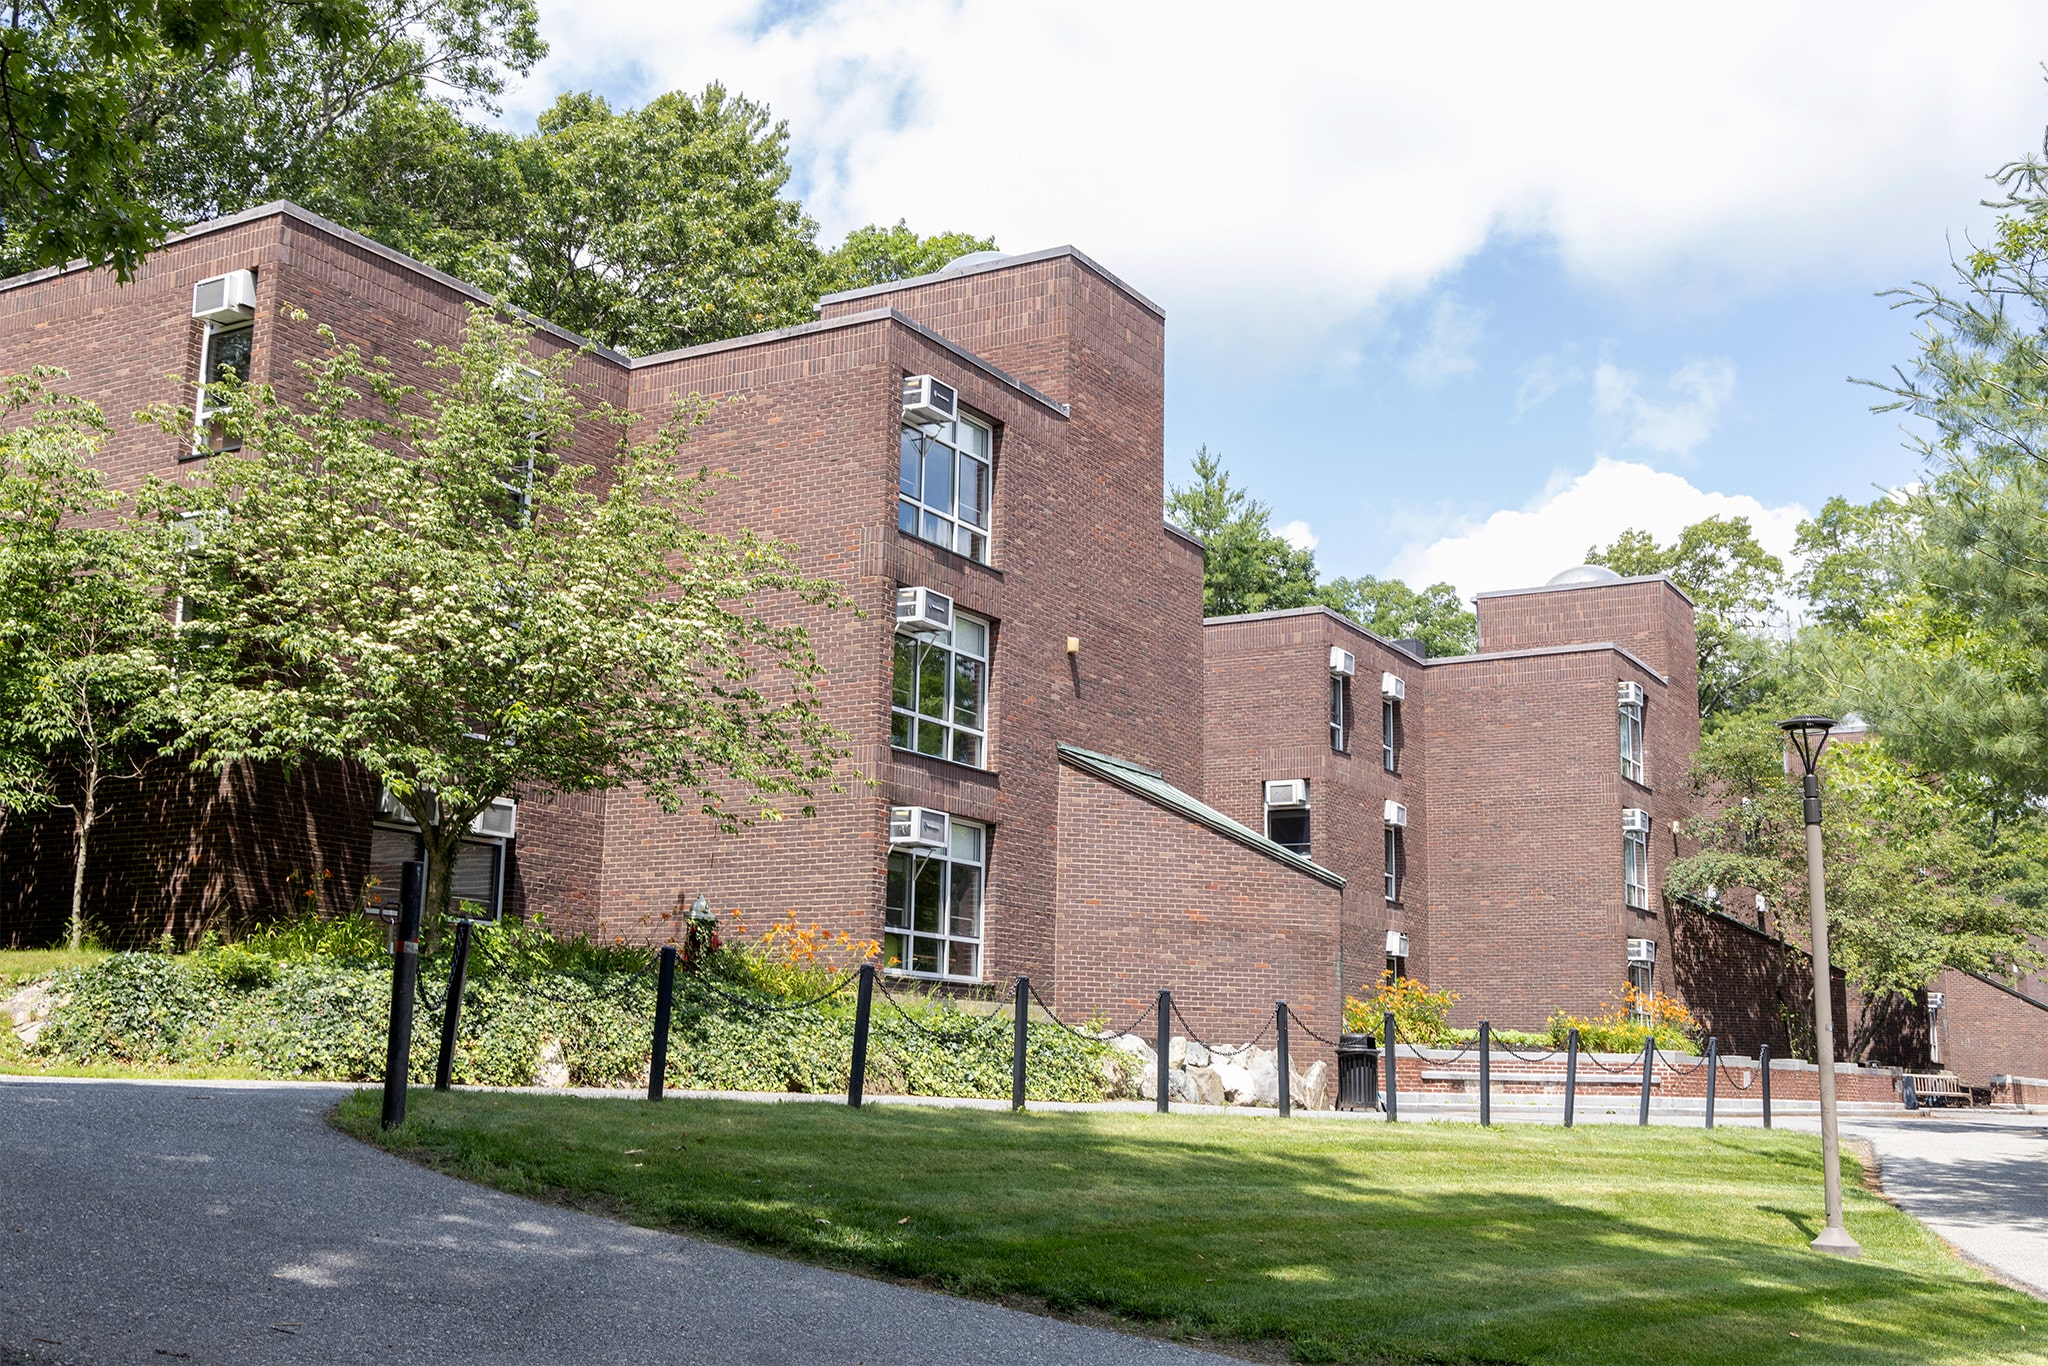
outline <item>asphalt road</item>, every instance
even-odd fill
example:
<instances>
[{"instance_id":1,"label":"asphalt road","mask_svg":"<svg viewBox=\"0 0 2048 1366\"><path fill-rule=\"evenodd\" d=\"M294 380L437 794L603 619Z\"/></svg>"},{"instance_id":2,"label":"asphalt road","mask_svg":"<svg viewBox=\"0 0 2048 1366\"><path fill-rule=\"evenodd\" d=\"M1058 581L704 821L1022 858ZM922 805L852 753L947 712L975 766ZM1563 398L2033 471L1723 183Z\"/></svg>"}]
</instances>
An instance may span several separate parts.
<instances>
[{"instance_id":1,"label":"asphalt road","mask_svg":"<svg viewBox=\"0 0 2048 1366\"><path fill-rule=\"evenodd\" d=\"M346 1088L94 1083L0 1080L0 1364L22 1366L85 1362L262 1362L1093 1363L1155 1366L1218 1361L1210 1354L639 1229L487 1191L382 1154L330 1130L323 1115Z\"/></svg>"}]
</instances>

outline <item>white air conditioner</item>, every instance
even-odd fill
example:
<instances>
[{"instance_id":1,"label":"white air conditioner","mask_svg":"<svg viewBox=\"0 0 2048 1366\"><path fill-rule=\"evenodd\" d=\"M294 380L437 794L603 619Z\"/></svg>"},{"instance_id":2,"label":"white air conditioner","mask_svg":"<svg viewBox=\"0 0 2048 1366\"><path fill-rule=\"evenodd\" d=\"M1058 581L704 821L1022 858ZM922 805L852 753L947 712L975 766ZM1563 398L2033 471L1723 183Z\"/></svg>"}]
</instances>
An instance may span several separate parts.
<instances>
[{"instance_id":1,"label":"white air conditioner","mask_svg":"<svg viewBox=\"0 0 2048 1366\"><path fill-rule=\"evenodd\" d=\"M906 421L918 426L949 423L957 418L957 393L952 387L930 375L908 376L902 384L902 417Z\"/></svg>"},{"instance_id":2,"label":"white air conditioner","mask_svg":"<svg viewBox=\"0 0 2048 1366\"><path fill-rule=\"evenodd\" d=\"M1388 931L1385 938L1385 952L1387 956L1405 958L1409 956L1410 946L1409 936L1403 933Z\"/></svg>"},{"instance_id":3,"label":"white air conditioner","mask_svg":"<svg viewBox=\"0 0 2048 1366\"><path fill-rule=\"evenodd\" d=\"M1930 1012L1942 1010L1945 999L1943 992L1927 992L1927 1005Z\"/></svg>"},{"instance_id":4,"label":"white air conditioner","mask_svg":"<svg viewBox=\"0 0 2048 1366\"><path fill-rule=\"evenodd\" d=\"M1309 805L1307 780L1303 779L1273 780L1264 782L1264 801L1267 808L1298 808Z\"/></svg>"},{"instance_id":5,"label":"white air conditioner","mask_svg":"<svg viewBox=\"0 0 2048 1366\"><path fill-rule=\"evenodd\" d=\"M1384 699L1398 702L1405 700L1405 681L1391 672L1384 672L1381 681L1381 694Z\"/></svg>"},{"instance_id":6,"label":"white air conditioner","mask_svg":"<svg viewBox=\"0 0 2048 1366\"><path fill-rule=\"evenodd\" d=\"M376 815L377 820L411 825L415 823L412 817L394 794L386 787L380 787L379 797Z\"/></svg>"},{"instance_id":7,"label":"white air conditioner","mask_svg":"<svg viewBox=\"0 0 2048 1366\"><path fill-rule=\"evenodd\" d=\"M905 587L898 590L896 604L896 626L915 634L935 634L951 631L953 624L953 600L946 595L924 587Z\"/></svg>"},{"instance_id":8,"label":"white air conditioner","mask_svg":"<svg viewBox=\"0 0 2048 1366\"><path fill-rule=\"evenodd\" d=\"M200 281L194 286L192 313L193 318L220 324L232 324L246 321L254 316L256 305L255 283L252 271L240 270Z\"/></svg>"},{"instance_id":9,"label":"white air conditioner","mask_svg":"<svg viewBox=\"0 0 2048 1366\"><path fill-rule=\"evenodd\" d=\"M1397 828L1405 828L1408 823L1408 810L1404 803L1389 799L1384 802L1383 819L1386 826Z\"/></svg>"},{"instance_id":10,"label":"white air conditioner","mask_svg":"<svg viewBox=\"0 0 2048 1366\"><path fill-rule=\"evenodd\" d=\"M1652 827L1648 812L1640 809L1628 808L1622 811L1622 827L1625 833L1648 833Z\"/></svg>"},{"instance_id":11,"label":"white air conditioner","mask_svg":"<svg viewBox=\"0 0 2048 1366\"><path fill-rule=\"evenodd\" d=\"M1332 675L1345 678L1353 678L1356 672L1356 659L1353 653L1333 645L1329 652L1329 670Z\"/></svg>"},{"instance_id":12,"label":"white air conditioner","mask_svg":"<svg viewBox=\"0 0 2048 1366\"><path fill-rule=\"evenodd\" d=\"M892 807L890 815L889 835L891 847L943 849L949 845L949 818L945 812L921 807Z\"/></svg>"},{"instance_id":13,"label":"white air conditioner","mask_svg":"<svg viewBox=\"0 0 2048 1366\"><path fill-rule=\"evenodd\" d=\"M1628 680L1618 683L1618 697L1619 705L1640 707L1644 706L1646 699L1645 691L1640 684Z\"/></svg>"},{"instance_id":14,"label":"white air conditioner","mask_svg":"<svg viewBox=\"0 0 2048 1366\"><path fill-rule=\"evenodd\" d=\"M1631 964L1654 964L1656 960L1656 944L1655 940L1630 938L1627 942L1627 961Z\"/></svg>"},{"instance_id":15,"label":"white air conditioner","mask_svg":"<svg viewBox=\"0 0 2048 1366\"><path fill-rule=\"evenodd\" d=\"M470 829L473 834L490 838L509 839L516 836L517 825L516 804L511 798L497 798L471 821Z\"/></svg>"}]
</instances>

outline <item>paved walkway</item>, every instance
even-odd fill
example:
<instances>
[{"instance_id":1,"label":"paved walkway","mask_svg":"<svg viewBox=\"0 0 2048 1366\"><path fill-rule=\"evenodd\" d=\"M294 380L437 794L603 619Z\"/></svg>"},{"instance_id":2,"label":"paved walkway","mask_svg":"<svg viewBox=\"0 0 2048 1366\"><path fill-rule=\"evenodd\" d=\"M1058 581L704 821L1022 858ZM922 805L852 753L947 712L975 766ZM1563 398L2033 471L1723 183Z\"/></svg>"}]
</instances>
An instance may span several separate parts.
<instances>
[{"instance_id":1,"label":"paved walkway","mask_svg":"<svg viewBox=\"0 0 2048 1366\"><path fill-rule=\"evenodd\" d=\"M0 1363L229 1362L1101 1363L1158 1366L1218 1361L1206 1353L770 1258L519 1200L387 1156L330 1130L323 1115L347 1087L179 1085L0 1080Z\"/></svg>"}]
</instances>

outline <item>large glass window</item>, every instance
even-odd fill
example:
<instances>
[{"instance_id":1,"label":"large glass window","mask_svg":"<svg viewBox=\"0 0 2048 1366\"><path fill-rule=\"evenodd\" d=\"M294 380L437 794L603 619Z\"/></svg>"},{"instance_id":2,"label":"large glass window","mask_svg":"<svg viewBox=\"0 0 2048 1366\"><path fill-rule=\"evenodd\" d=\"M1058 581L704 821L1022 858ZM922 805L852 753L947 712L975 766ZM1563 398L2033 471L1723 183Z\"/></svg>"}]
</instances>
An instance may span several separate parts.
<instances>
[{"instance_id":1,"label":"large glass window","mask_svg":"<svg viewBox=\"0 0 2048 1366\"><path fill-rule=\"evenodd\" d=\"M1624 824L1624 868L1626 904L1631 908L1648 909L1650 905L1649 882L1650 877L1647 828L1635 828Z\"/></svg>"},{"instance_id":2,"label":"large glass window","mask_svg":"<svg viewBox=\"0 0 2048 1366\"><path fill-rule=\"evenodd\" d=\"M988 426L964 416L957 421L923 429L905 425L900 432L899 529L980 562L989 561L992 432Z\"/></svg>"},{"instance_id":3,"label":"large glass window","mask_svg":"<svg viewBox=\"0 0 2048 1366\"><path fill-rule=\"evenodd\" d=\"M1340 675L1332 675L1330 682L1330 728L1332 749L1341 753L1347 750L1349 694L1349 680Z\"/></svg>"},{"instance_id":4,"label":"large glass window","mask_svg":"<svg viewBox=\"0 0 2048 1366\"><path fill-rule=\"evenodd\" d=\"M1400 702L1386 697L1382 704L1382 736L1383 770L1389 773L1398 773L1399 755Z\"/></svg>"},{"instance_id":5,"label":"large glass window","mask_svg":"<svg viewBox=\"0 0 2048 1366\"><path fill-rule=\"evenodd\" d=\"M1623 682L1619 689L1619 728L1621 771L1623 776L1639 784L1645 783L1644 744L1644 711L1645 695L1640 685Z\"/></svg>"},{"instance_id":6,"label":"large glass window","mask_svg":"<svg viewBox=\"0 0 2048 1366\"><path fill-rule=\"evenodd\" d=\"M1399 902L1403 869L1403 832L1400 827L1388 825L1384 829L1384 866L1385 900L1389 902Z\"/></svg>"},{"instance_id":7,"label":"large glass window","mask_svg":"<svg viewBox=\"0 0 2048 1366\"><path fill-rule=\"evenodd\" d=\"M884 945L885 959L891 970L919 976L980 980L987 828L955 818L949 822L949 847L928 853L892 852L888 858Z\"/></svg>"},{"instance_id":8,"label":"large glass window","mask_svg":"<svg viewBox=\"0 0 2048 1366\"><path fill-rule=\"evenodd\" d=\"M219 417L220 405L213 401L214 387L229 375L245 383L249 378L254 329L252 322L223 327L209 324L203 345L198 391L195 407L198 428L194 453L202 454L239 448L240 442L229 438Z\"/></svg>"},{"instance_id":9,"label":"large glass window","mask_svg":"<svg viewBox=\"0 0 2048 1366\"><path fill-rule=\"evenodd\" d=\"M904 633L896 634L892 697L891 738L893 746L977 767L987 767L986 723L989 638L988 622L956 611L952 631L920 637Z\"/></svg>"}]
</instances>

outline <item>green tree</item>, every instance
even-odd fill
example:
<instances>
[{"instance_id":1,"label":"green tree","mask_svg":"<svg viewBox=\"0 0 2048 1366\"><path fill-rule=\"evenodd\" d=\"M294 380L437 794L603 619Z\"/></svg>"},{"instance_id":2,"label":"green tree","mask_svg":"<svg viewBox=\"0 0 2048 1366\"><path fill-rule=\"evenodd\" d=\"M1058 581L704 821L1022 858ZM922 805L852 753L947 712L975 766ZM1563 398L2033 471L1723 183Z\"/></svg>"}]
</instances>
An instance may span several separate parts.
<instances>
[{"instance_id":1,"label":"green tree","mask_svg":"<svg viewBox=\"0 0 2048 1366\"><path fill-rule=\"evenodd\" d=\"M1368 576L1340 577L1327 582L1317 592L1317 600L1343 613L1385 639L1420 638L1431 656L1454 656L1473 652L1477 646L1477 618L1450 583L1436 583L1417 591L1399 579Z\"/></svg>"},{"instance_id":2,"label":"green tree","mask_svg":"<svg viewBox=\"0 0 2048 1366\"><path fill-rule=\"evenodd\" d=\"M1830 498L1819 513L1799 525L1794 548L1798 563L1790 586L1810 608L1815 622L1837 630L1860 631L1874 618L1899 606L1911 587L1911 570L1908 557L1918 525L1906 499L1887 496L1859 505L1839 496Z\"/></svg>"},{"instance_id":3,"label":"green tree","mask_svg":"<svg viewBox=\"0 0 2048 1366\"><path fill-rule=\"evenodd\" d=\"M1649 532L1629 528L1607 546L1589 548L1585 562L1605 566L1625 576L1665 574L1692 599L1696 609L1699 705L1703 720L1712 725L1724 716L1756 704L1773 689L1782 648L1765 634L1771 623L1774 597L1784 584L1784 563L1759 545L1747 518L1714 516L1684 527L1675 543L1661 546Z\"/></svg>"},{"instance_id":4,"label":"green tree","mask_svg":"<svg viewBox=\"0 0 2048 1366\"><path fill-rule=\"evenodd\" d=\"M0 810L22 815L55 809L69 812L74 840L68 940L77 949L85 932L84 887L91 837L104 812L107 784L139 776L157 753L169 722L174 679L173 627L162 591L166 566L162 530L113 516L121 501L93 466L108 427L95 406L53 393L47 384L63 372L42 370L8 377L0 401Z\"/></svg>"},{"instance_id":5,"label":"green tree","mask_svg":"<svg viewBox=\"0 0 2048 1366\"><path fill-rule=\"evenodd\" d=\"M1945 968L1995 975L2040 964L2036 937L2048 931L2048 829L2038 812L2004 818L1945 780L1914 770L1876 739L1826 748L1823 775L1831 956L1866 1002L1848 1045L1852 1058L1865 1055L1889 998L1916 993ZM1690 768L1691 785L1713 811L1686 824L1700 852L1671 864L1664 884L1667 894L1701 901L1736 888L1765 893L1783 925L1804 925L1808 907L1802 797L1783 769L1783 736L1767 711L1737 715L1706 737Z\"/></svg>"},{"instance_id":6,"label":"green tree","mask_svg":"<svg viewBox=\"0 0 2048 1366\"><path fill-rule=\"evenodd\" d=\"M1204 615L1230 615L1307 606L1317 600L1317 573L1312 550L1295 548L1270 528L1271 509L1232 484L1223 464L1203 446L1193 459L1194 483L1168 487L1167 516L1206 545L1204 572Z\"/></svg>"},{"instance_id":7,"label":"green tree","mask_svg":"<svg viewBox=\"0 0 2048 1366\"><path fill-rule=\"evenodd\" d=\"M443 384L417 391L394 384L385 366L323 331L327 358L300 363L309 391L297 409L255 390L227 395L242 450L215 456L187 482L152 484L146 502L155 515L204 528L176 574L177 591L206 604L210 646L179 694L188 750L200 765L321 757L359 764L380 780L419 823L430 859L429 912L446 913L456 849L471 820L494 799L530 785L584 792L633 785L670 812L692 806L722 826L781 817L791 802L806 815L843 751L819 711L819 667L804 629L764 614L838 601L832 585L798 574L783 547L744 532L725 538L701 527L712 476L680 466L691 412L680 412L652 436L628 441L630 417L577 400L562 379L574 356L536 357L525 334L477 310L459 349L433 348L431 364ZM610 425L618 444L604 478L561 455L577 425ZM161 413L171 430L189 430L189 414Z\"/></svg>"},{"instance_id":8,"label":"green tree","mask_svg":"<svg viewBox=\"0 0 2048 1366\"><path fill-rule=\"evenodd\" d=\"M843 242L823 257L820 294L862 288L933 273L965 254L996 249L994 238L949 231L921 238L901 219L891 228L870 225L850 231Z\"/></svg>"}]
</instances>

